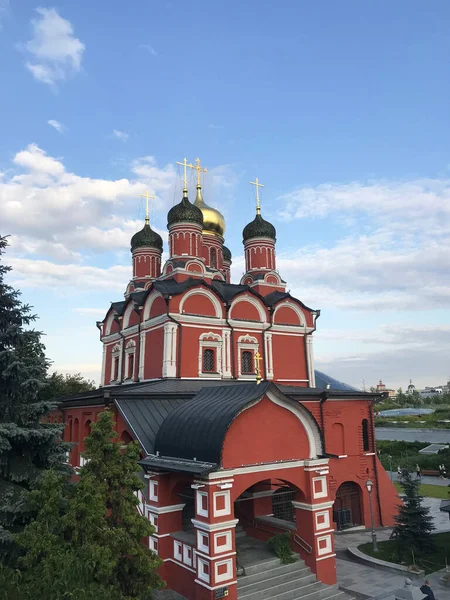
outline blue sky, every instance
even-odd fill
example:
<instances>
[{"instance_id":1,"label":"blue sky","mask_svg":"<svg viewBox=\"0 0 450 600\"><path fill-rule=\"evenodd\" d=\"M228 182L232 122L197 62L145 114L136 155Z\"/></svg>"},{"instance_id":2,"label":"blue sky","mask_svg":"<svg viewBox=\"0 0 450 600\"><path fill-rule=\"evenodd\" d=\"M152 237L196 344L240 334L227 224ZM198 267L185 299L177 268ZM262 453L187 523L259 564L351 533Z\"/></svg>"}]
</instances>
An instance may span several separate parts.
<instances>
[{"instance_id":1,"label":"blue sky","mask_svg":"<svg viewBox=\"0 0 450 600\"><path fill-rule=\"evenodd\" d=\"M211 2L152 1L37 4L27 0L0 0L0 69L3 77L0 98L0 232L12 234L8 260L15 268L11 278L40 315L49 355L58 369L97 378L102 353L94 323L112 300L120 299L130 274L129 238L143 220L141 194L147 187L158 196L152 207L152 225L164 233L166 212L181 195L181 174L175 161L200 157L209 171L204 180L205 201L220 208L227 219L226 241L234 256L233 277L238 281L243 269L241 231L254 213L253 192L248 182L256 176L264 183L263 212L278 228L278 267L293 293L312 307L322 309L315 346L317 367L358 386L374 384L380 377L395 388L412 378L420 386L438 384L450 377L450 237L450 123L448 119L450 35L449 2L385 1L370 4L357 1Z\"/></svg>"}]
</instances>

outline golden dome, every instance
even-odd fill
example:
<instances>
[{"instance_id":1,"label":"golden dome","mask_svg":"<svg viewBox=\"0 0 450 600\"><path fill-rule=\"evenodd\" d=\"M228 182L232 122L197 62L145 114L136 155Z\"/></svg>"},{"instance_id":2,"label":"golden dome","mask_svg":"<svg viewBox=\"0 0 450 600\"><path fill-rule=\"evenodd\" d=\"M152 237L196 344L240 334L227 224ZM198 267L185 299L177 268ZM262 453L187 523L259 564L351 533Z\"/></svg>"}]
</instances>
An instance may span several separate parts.
<instances>
[{"instance_id":1,"label":"golden dome","mask_svg":"<svg viewBox=\"0 0 450 600\"><path fill-rule=\"evenodd\" d=\"M203 234L210 235L217 235L224 236L225 228L225 220L220 211L209 206L204 202L201 191L201 186L197 184L197 195L194 203L201 211L203 215Z\"/></svg>"}]
</instances>

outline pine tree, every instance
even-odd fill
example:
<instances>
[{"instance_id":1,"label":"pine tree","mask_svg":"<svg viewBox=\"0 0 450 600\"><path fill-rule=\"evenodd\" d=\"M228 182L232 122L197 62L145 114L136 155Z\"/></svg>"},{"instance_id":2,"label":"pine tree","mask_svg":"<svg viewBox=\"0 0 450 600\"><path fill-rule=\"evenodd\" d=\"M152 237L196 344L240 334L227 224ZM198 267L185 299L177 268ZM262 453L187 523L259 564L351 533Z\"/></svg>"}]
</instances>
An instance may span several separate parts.
<instances>
[{"instance_id":1,"label":"pine tree","mask_svg":"<svg viewBox=\"0 0 450 600\"><path fill-rule=\"evenodd\" d=\"M137 507L139 503L137 492L143 488L143 483L138 474L141 470L137 464L139 457L139 448L137 443L133 442L123 447L119 440L114 428L114 421L112 411L106 410L100 414L85 442L86 449L84 456L87 462L80 472L80 484L88 490L93 486L102 494L107 513L105 519L107 529L98 532L102 547L110 548L114 567L111 582L117 585L126 599L143 598L153 589L161 588L162 582L155 570L160 564L159 558L142 543L142 538L149 536L154 532L154 528L147 519L138 512ZM72 516L75 522L80 522L79 513L75 512Z\"/></svg>"},{"instance_id":2,"label":"pine tree","mask_svg":"<svg viewBox=\"0 0 450 600\"><path fill-rule=\"evenodd\" d=\"M30 493L30 503L37 511L36 519L14 538L22 553L16 564L16 571L0 567L0 600L2 596L1 582L5 584L8 599L33 600L37 598L56 600L71 598L78 600L148 600L151 596L151 591L161 586L161 581L155 570L160 564L158 557L142 543L143 538L152 534L154 529L148 520L138 513L136 492L143 487L138 474L138 447L134 442L123 448L115 433L113 416L110 411L104 411L99 417L85 443L87 464L80 469L78 483L70 483L67 478L51 470L45 473L38 489Z\"/></svg>"},{"instance_id":3,"label":"pine tree","mask_svg":"<svg viewBox=\"0 0 450 600\"><path fill-rule=\"evenodd\" d=\"M421 558L433 552L435 548L432 533L435 529L429 509L422 504L423 497L419 495L419 489L420 481L412 479L411 474L407 473L403 478L401 484L404 491L405 497L397 515L395 517L396 525L393 532L397 542L398 557L406 562L412 562L412 552L415 558Z\"/></svg>"},{"instance_id":4,"label":"pine tree","mask_svg":"<svg viewBox=\"0 0 450 600\"><path fill-rule=\"evenodd\" d=\"M33 511L27 501L27 493L36 486L44 470L52 467L61 469L64 463L67 445L60 442L62 425L41 422L42 418L56 407L54 403L41 399L40 395L45 385L48 364L41 338L41 333L30 328L36 317L31 311L31 307L20 302L20 292L5 283L5 277L11 268L0 263L0 550L2 554L11 552L12 532L20 530L33 517ZM0 258L7 245L7 239L0 237Z\"/></svg>"}]
</instances>

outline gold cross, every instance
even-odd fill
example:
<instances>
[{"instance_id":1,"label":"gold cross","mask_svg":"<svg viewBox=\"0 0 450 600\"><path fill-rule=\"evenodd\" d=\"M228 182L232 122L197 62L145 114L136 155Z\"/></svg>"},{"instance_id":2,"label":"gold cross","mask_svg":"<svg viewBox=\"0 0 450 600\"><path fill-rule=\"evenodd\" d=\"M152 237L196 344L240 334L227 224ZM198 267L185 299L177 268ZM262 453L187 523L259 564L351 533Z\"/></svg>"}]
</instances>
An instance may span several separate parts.
<instances>
[{"instance_id":1,"label":"gold cross","mask_svg":"<svg viewBox=\"0 0 450 600\"><path fill-rule=\"evenodd\" d=\"M148 191L147 191L143 194L141 194L139 195L146 198L146 210L145 223L148 224L149 224L149 199L155 199L156 197L157 196L150 195Z\"/></svg>"},{"instance_id":2,"label":"gold cross","mask_svg":"<svg viewBox=\"0 0 450 600\"><path fill-rule=\"evenodd\" d=\"M264 187L264 185L259 183L258 177L257 179L256 177L255 182L250 182L250 184L255 185L256 189L256 213L259 214L260 214L260 205L259 192L258 188L260 187Z\"/></svg>"},{"instance_id":3,"label":"gold cross","mask_svg":"<svg viewBox=\"0 0 450 600\"><path fill-rule=\"evenodd\" d=\"M182 163L177 161L176 165L177 164L183 166L184 166L184 187L183 191L186 191L187 193L187 173L186 169L188 165L187 163L187 159L185 157Z\"/></svg>"},{"instance_id":4,"label":"gold cross","mask_svg":"<svg viewBox=\"0 0 450 600\"><path fill-rule=\"evenodd\" d=\"M254 355L255 366L256 376L256 383L259 384L261 383L261 372L260 363L262 359L262 357L258 350L257 350L255 354Z\"/></svg>"},{"instance_id":5,"label":"gold cross","mask_svg":"<svg viewBox=\"0 0 450 600\"><path fill-rule=\"evenodd\" d=\"M197 172L197 186L201 186L201 172L207 173L208 172L206 168L202 167L201 167L199 158L198 157L195 161L196 165L191 164L191 163L187 165L188 167L196 170Z\"/></svg>"}]
</instances>

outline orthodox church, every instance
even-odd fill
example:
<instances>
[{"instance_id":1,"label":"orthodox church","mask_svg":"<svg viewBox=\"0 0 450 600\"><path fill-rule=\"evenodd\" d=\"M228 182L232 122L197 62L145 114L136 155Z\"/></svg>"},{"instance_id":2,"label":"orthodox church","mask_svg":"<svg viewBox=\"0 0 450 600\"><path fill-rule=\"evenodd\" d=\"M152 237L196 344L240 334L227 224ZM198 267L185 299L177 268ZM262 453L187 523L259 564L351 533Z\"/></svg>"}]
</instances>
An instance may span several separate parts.
<instances>
[{"instance_id":1,"label":"orthodox church","mask_svg":"<svg viewBox=\"0 0 450 600\"><path fill-rule=\"evenodd\" d=\"M351 527L392 526L398 497L376 454L372 404L380 395L361 392L313 369L313 336L320 313L289 294L276 266L276 229L261 214L258 179L254 183L256 190L256 215L243 229L245 272L239 284L230 284L231 252L224 244L225 222L223 215L203 201L200 160L193 165L184 160L184 189L181 201L168 211L168 259L162 264L163 238L150 227L147 204L145 224L131 239L132 276L126 287L124 299L111 304L103 320L97 323L103 348L101 388L61 401L67 441L75 442L70 459L75 468L83 464L83 442L96 415L107 407L115 412L118 434L124 443L134 439L140 443L145 486L138 507L156 529L146 543L163 560L160 572L168 587L188 599L203 600L219 598L298 598L284 590L281 578L272 593L252 592L252 576L241 566L251 539L260 544L277 534L285 532L315 586L336 583L334 532ZM188 197L186 170L189 166L197 171L197 193L193 204Z\"/></svg>"}]
</instances>

